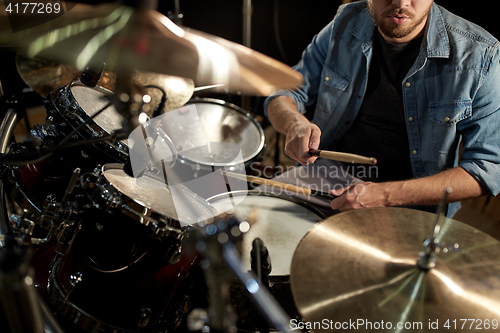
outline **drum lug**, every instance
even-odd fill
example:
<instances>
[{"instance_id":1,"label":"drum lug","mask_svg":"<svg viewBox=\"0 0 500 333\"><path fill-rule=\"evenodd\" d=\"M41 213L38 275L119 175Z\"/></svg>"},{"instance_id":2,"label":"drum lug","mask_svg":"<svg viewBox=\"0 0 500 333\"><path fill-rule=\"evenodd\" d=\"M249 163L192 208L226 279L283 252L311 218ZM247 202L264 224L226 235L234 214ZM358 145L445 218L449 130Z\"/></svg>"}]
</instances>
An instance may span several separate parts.
<instances>
[{"instance_id":1,"label":"drum lug","mask_svg":"<svg viewBox=\"0 0 500 333\"><path fill-rule=\"evenodd\" d=\"M179 261L182 256L182 251L181 247L179 247L173 251L176 251L173 253L172 254L169 260L170 265L171 264L175 264Z\"/></svg>"},{"instance_id":2,"label":"drum lug","mask_svg":"<svg viewBox=\"0 0 500 333\"><path fill-rule=\"evenodd\" d=\"M152 311L150 308L145 307L141 307L141 309L140 318L138 322L138 327L142 328L146 326L149 322Z\"/></svg>"},{"instance_id":3,"label":"drum lug","mask_svg":"<svg viewBox=\"0 0 500 333\"><path fill-rule=\"evenodd\" d=\"M29 245L31 242L31 240L35 226L35 223L27 218L28 210L24 209L21 215L11 214L8 219L15 225L17 230L24 234L21 239L21 243L24 245Z\"/></svg>"},{"instance_id":4,"label":"drum lug","mask_svg":"<svg viewBox=\"0 0 500 333\"><path fill-rule=\"evenodd\" d=\"M55 225L59 217L58 210L59 212L59 207L60 206L55 203L49 203L42 214L40 219L41 227L46 228L50 227L51 225Z\"/></svg>"},{"instance_id":5,"label":"drum lug","mask_svg":"<svg viewBox=\"0 0 500 333\"><path fill-rule=\"evenodd\" d=\"M67 292L65 297L64 302L68 302L67 301L70 295L73 291L76 286L83 280L83 276L82 273L78 272L77 272L74 274L70 275L69 279L66 284L65 286L66 292Z\"/></svg>"},{"instance_id":6,"label":"drum lug","mask_svg":"<svg viewBox=\"0 0 500 333\"><path fill-rule=\"evenodd\" d=\"M86 159L90 159L90 155L85 152L86 151L81 150L81 156Z\"/></svg>"},{"instance_id":7,"label":"drum lug","mask_svg":"<svg viewBox=\"0 0 500 333\"><path fill-rule=\"evenodd\" d=\"M72 223L62 223L59 227L57 231L57 239L58 243L56 246L55 252L61 255L65 255L70 247L81 228L81 223L78 223L74 228L70 228L75 225L73 221ZM70 229L68 233L67 229ZM70 237L67 236L70 235Z\"/></svg>"},{"instance_id":8,"label":"drum lug","mask_svg":"<svg viewBox=\"0 0 500 333\"><path fill-rule=\"evenodd\" d=\"M114 195L111 199L110 203L110 207L113 208L120 208L122 205L122 201L119 197L115 196Z\"/></svg>"}]
</instances>

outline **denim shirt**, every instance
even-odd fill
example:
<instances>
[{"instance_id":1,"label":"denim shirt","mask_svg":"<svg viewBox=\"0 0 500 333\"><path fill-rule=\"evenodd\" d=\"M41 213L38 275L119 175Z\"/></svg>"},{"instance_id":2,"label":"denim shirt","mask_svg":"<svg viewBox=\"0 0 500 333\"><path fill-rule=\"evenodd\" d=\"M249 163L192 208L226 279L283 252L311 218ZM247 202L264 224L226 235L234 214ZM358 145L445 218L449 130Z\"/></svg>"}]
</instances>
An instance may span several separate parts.
<instances>
[{"instance_id":1,"label":"denim shirt","mask_svg":"<svg viewBox=\"0 0 500 333\"><path fill-rule=\"evenodd\" d=\"M495 196L500 190L500 83L500 57L499 42L483 29L453 14L433 2L420 52L414 64L401 84L409 145L409 154L414 178L432 175L459 165L469 173ZM314 37L310 45L306 48L300 61L294 68L304 75L304 83L297 91L279 90L265 100L264 109L275 96L286 95L293 98L300 112L305 113L305 107L317 102L313 121L322 131L320 148L329 150L344 135L354 121L362 103L367 83L369 67L372 54L372 40L375 27L366 5L366 1L342 5L333 21ZM460 206L452 203L448 211L448 216L452 216ZM460 163L458 158L459 144L462 139L463 145Z\"/></svg>"}]
</instances>

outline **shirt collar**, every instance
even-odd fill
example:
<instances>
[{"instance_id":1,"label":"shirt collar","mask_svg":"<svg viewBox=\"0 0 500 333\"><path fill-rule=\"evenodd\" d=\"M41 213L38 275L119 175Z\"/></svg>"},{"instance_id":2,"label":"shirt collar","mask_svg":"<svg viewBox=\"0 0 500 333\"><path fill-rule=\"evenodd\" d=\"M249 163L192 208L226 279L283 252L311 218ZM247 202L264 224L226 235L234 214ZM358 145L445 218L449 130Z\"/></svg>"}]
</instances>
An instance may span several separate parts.
<instances>
[{"instance_id":1,"label":"shirt collar","mask_svg":"<svg viewBox=\"0 0 500 333\"><path fill-rule=\"evenodd\" d=\"M431 6L428 23L426 27L425 38L427 57L434 58L448 58L450 55L450 44L443 17L441 11L437 5L434 2ZM361 13L360 12L361 18L358 24L351 30L351 34L362 41L364 45L369 45L372 43L373 35L373 30L376 28L366 5L366 3L364 3Z\"/></svg>"},{"instance_id":2,"label":"shirt collar","mask_svg":"<svg viewBox=\"0 0 500 333\"><path fill-rule=\"evenodd\" d=\"M449 58L450 54L450 44L443 17L441 11L437 5L433 2L431 9L429 22L427 28L426 34L427 52L427 56L431 58Z\"/></svg>"}]
</instances>

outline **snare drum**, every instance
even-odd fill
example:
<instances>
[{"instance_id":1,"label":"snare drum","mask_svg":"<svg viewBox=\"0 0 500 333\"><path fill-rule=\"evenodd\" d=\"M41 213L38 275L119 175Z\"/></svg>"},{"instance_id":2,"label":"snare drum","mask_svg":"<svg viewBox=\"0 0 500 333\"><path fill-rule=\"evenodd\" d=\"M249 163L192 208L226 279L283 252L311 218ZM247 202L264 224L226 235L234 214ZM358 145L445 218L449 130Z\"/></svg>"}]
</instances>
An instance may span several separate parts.
<instances>
[{"instance_id":1,"label":"snare drum","mask_svg":"<svg viewBox=\"0 0 500 333\"><path fill-rule=\"evenodd\" d=\"M292 197L276 195L255 190L247 192L247 196L233 208L233 202L238 200L231 199L245 194L245 192L232 192L215 196L207 200L220 212L233 212L240 219L245 219L255 210L257 217L257 221L245 235L242 244L241 260L247 270L251 270L251 259L250 255L253 239L260 238L268 250L271 259L272 269L270 276L286 276L290 275L291 264L294 251L302 238L315 224L325 218L323 214L306 203Z\"/></svg>"},{"instance_id":2,"label":"snare drum","mask_svg":"<svg viewBox=\"0 0 500 333\"><path fill-rule=\"evenodd\" d=\"M322 213L299 199L267 193L265 194L257 190L249 191L244 199L234 200L234 197L245 195L245 192L231 192L233 199L227 194L215 196L207 200L221 212L233 212L239 219L244 220L254 211L257 217L257 221L243 237L241 259L246 270L251 270L251 257L252 243L255 238L260 238L268 250L272 268L269 278L271 292L279 303L292 318L298 318L298 312L294 304L289 283L289 278L294 251L305 234L318 222L322 221L325 217ZM248 298L246 288L238 284L231 286L231 303L237 311L239 328L255 331L259 312ZM241 201L234 208L232 202Z\"/></svg>"},{"instance_id":3,"label":"snare drum","mask_svg":"<svg viewBox=\"0 0 500 333\"><path fill-rule=\"evenodd\" d=\"M179 226L168 188L147 190L135 186L135 179L125 174L121 165L108 164L104 166L99 174L82 177L82 185L92 207L84 211L75 232L63 238L68 240L67 251L55 261L49 280L49 296L58 313L66 320L89 332L134 332L139 331L162 332L177 325L188 309L186 298L191 281L190 273L197 265L196 258L181 252L182 241L185 233ZM194 196L191 203L193 210L205 211L207 215L213 214L210 205Z\"/></svg>"}]
</instances>

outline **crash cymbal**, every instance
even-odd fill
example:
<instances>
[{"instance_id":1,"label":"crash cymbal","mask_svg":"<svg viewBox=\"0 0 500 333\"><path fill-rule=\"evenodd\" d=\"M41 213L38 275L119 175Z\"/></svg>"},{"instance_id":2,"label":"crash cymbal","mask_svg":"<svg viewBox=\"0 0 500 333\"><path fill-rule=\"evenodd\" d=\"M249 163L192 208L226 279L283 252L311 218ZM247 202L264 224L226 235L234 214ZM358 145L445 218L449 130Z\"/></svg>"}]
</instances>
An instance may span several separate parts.
<instances>
[{"instance_id":1,"label":"crash cymbal","mask_svg":"<svg viewBox=\"0 0 500 333\"><path fill-rule=\"evenodd\" d=\"M346 331L369 332L434 331L438 332L465 331L464 320L468 319L466 330L472 325L470 320L474 319L474 328L488 331L495 320L497 330L500 318L500 242L482 232L460 222L450 219L445 220L439 235L439 243L435 255L435 267L428 270L418 268L417 263L422 244L433 231L437 215L425 212L400 208L372 208L351 211L332 216L312 228L297 247L293 258L291 272L291 288L297 306L306 324L317 330L332 331L339 328Z\"/></svg>"},{"instance_id":2,"label":"crash cymbal","mask_svg":"<svg viewBox=\"0 0 500 333\"><path fill-rule=\"evenodd\" d=\"M33 28L15 32L4 29L0 34L0 44L26 50L29 57L40 57L74 65L81 70L89 65L98 67L106 62L106 69L115 73L128 73L135 69L193 79L197 86L224 84L228 91L241 92L245 94L266 95L279 88L297 88L302 82L302 75L291 68L269 57L235 43L193 30L180 28L163 15L153 10L139 10L113 3L107 3L94 6L77 4L69 11L63 15Z\"/></svg>"}]
</instances>

